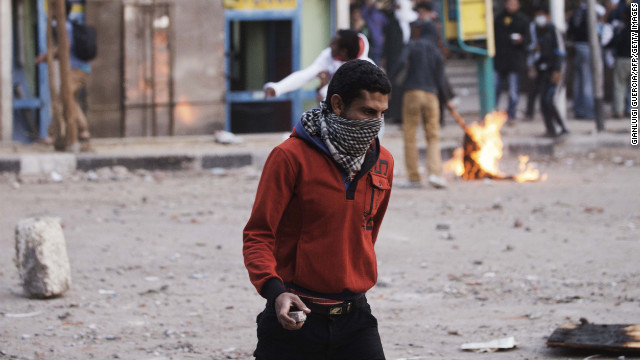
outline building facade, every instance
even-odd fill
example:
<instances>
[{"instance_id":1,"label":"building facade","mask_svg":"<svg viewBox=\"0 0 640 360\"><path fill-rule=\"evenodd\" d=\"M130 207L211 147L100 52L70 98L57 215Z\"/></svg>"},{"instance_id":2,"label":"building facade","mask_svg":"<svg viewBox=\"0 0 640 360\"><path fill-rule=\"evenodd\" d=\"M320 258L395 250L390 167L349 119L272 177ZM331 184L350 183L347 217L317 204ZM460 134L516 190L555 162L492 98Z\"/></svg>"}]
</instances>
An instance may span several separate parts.
<instances>
[{"instance_id":1,"label":"building facade","mask_svg":"<svg viewBox=\"0 0 640 360\"><path fill-rule=\"evenodd\" d=\"M265 102L261 87L265 82L279 80L293 71L310 64L328 43L335 28L335 0L75 0L72 16L95 27L97 32L98 56L91 63L91 73L83 102L93 137L117 137L207 135L221 129L242 133L289 130L301 111L316 104L313 83L301 91ZM32 101L19 100L11 93L15 81L15 54L11 41L16 37L4 35L16 32L16 22L12 15L18 6L27 6L35 11L27 20L46 24L46 14L37 13L46 10L45 0L12 0L0 2L0 74L2 82L0 89L0 132L3 141L17 140L15 132L24 120L16 121L16 109L31 105L27 110L35 119L41 136L46 136L47 119L42 119L43 109L50 107L50 99L40 99L40 94L47 91L46 68L33 65L33 57L37 55L42 34L27 34L33 41L22 40L22 46L29 48L23 60L31 90Z\"/></svg>"}]
</instances>

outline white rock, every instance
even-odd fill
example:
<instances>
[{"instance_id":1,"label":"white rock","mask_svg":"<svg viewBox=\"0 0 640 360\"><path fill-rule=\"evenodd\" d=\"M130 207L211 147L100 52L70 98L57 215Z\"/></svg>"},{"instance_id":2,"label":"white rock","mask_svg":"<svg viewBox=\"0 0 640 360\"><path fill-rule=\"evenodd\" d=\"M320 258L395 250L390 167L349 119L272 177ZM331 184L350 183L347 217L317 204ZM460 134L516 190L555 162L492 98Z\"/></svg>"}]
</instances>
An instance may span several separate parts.
<instances>
[{"instance_id":1,"label":"white rock","mask_svg":"<svg viewBox=\"0 0 640 360\"><path fill-rule=\"evenodd\" d=\"M16 226L15 236L16 256L15 261L24 290L27 296L37 298L47 298L61 295L70 288L71 282L70 266L64 236L59 218L29 218L20 221Z\"/></svg>"}]
</instances>

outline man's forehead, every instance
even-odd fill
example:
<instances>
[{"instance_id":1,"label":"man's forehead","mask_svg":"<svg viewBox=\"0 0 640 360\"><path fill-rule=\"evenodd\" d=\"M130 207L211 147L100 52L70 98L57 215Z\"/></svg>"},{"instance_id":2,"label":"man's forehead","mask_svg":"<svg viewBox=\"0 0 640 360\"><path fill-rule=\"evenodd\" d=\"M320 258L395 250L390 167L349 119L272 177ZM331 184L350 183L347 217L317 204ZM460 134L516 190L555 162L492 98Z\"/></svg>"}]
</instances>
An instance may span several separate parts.
<instances>
[{"instance_id":1,"label":"man's forehead","mask_svg":"<svg viewBox=\"0 0 640 360\"><path fill-rule=\"evenodd\" d=\"M354 102L359 102L359 106L369 107L376 106L383 106L386 108L388 105L388 98L389 94L384 94L380 92L374 91L361 90L358 95L354 100Z\"/></svg>"}]
</instances>

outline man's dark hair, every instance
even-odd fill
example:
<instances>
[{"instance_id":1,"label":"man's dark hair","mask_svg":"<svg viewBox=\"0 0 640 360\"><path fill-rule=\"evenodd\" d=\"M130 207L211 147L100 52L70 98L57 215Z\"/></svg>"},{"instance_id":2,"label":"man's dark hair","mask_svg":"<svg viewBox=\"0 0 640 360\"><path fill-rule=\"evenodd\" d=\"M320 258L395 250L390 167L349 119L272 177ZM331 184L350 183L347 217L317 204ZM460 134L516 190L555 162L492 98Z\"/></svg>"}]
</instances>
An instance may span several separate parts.
<instances>
[{"instance_id":1,"label":"man's dark hair","mask_svg":"<svg viewBox=\"0 0 640 360\"><path fill-rule=\"evenodd\" d=\"M415 11L417 11L421 9L428 11L432 11L432 7L430 3L426 2L419 2L415 7Z\"/></svg>"},{"instance_id":2,"label":"man's dark hair","mask_svg":"<svg viewBox=\"0 0 640 360\"><path fill-rule=\"evenodd\" d=\"M347 62L341 66L333 76L329 84L325 103L328 109L332 112L331 99L332 95L337 94L342 98L345 108L348 108L355 99L361 96L363 90L371 92L378 92L384 95L391 93L391 84L386 74L380 68L368 61L364 60L353 60Z\"/></svg>"},{"instance_id":3,"label":"man's dark hair","mask_svg":"<svg viewBox=\"0 0 640 360\"><path fill-rule=\"evenodd\" d=\"M350 60L358 58L359 49L359 40L358 33L352 30L345 29L336 31L338 36L339 36L338 47L347 50L347 56Z\"/></svg>"}]
</instances>

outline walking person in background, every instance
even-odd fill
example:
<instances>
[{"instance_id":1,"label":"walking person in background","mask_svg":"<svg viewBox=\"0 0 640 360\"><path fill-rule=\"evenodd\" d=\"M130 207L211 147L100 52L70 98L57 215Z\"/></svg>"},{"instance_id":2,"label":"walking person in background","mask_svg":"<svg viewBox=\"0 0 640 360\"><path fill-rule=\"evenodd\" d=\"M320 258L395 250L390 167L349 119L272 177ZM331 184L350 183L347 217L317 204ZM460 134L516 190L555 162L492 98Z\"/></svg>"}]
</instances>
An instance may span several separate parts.
<instances>
[{"instance_id":1,"label":"walking person in background","mask_svg":"<svg viewBox=\"0 0 640 360\"><path fill-rule=\"evenodd\" d=\"M442 41L441 30L441 25L438 19L438 13L433 10L433 3L430 1L422 1L416 4L415 10L418 12L418 19L415 23L421 23L419 25L421 29L421 36L436 44L442 55L445 62L446 62L449 51ZM455 94L446 73L444 75L444 97L445 101L453 100L455 98ZM440 113L439 122L441 127L445 126L444 117L444 109L446 105L446 102L440 101Z\"/></svg>"},{"instance_id":2,"label":"walking person in background","mask_svg":"<svg viewBox=\"0 0 640 360\"><path fill-rule=\"evenodd\" d=\"M573 94L573 105L574 117L577 119L595 119L595 111L593 85L591 66L591 51L589 46L587 16L587 6L585 1L583 0L570 16L568 21L567 38L572 40L575 52L572 70L573 74L572 90ZM601 17L605 11L601 5L596 4L596 13Z\"/></svg>"},{"instance_id":3,"label":"walking person in background","mask_svg":"<svg viewBox=\"0 0 640 360\"><path fill-rule=\"evenodd\" d=\"M621 118L630 114L630 108L625 105L625 98L630 88L631 70L631 7L628 3L623 11L622 18L622 25L618 27L614 30L614 36L612 41L612 45L615 55L615 59L613 85L613 94L612 109L614 118Z\"/></svg>"},{"instance_id":4,"label":"walking person in background","mask_svg":"<svg viewBox=\"0 0 640 360\"><path fill-rule=\"evenodd\" d=\"M519 73L525 69L526 63L526 54L527 34L529 30L529 20L519 9L520 5L518 0L504 0L505 9L494 19L495 39L495 56L494 60L495 78L496 104L498 104L504 83L508 83L508 106L507 110L508 118L508 124L513 124L516 118L516 114L519 97Z\"/></svg>"},{"instance_id":5,"label":"walking person in background","mask_svg":"<svg viewBox=\"0 0 640 360\"><path fill-rule=\"evenodd\" d=\"M78 100L78 94L82 88L86 85L90 75L91 67L88 60L81 59L81 55L76 53L75 49L77 49L74 37L74 30L78 31L69 19L72 6L71 2L65 0L66 14L67 19L66 24L66 29L69 40L70 62L70 77L69 82L71 90L76 123L78 128L78 139L82 142L86 142L90 140L90 135L87 118ZM52 106L58 107L62 112L62 101L60 93L53 96L53 102ZM43 53L38 56L35 61L36 65L47 61L47 53ZM50 50L53 56L57 58L58 48L54 48Z\"/></svg>"},{"instance_id":6,"label":"walking person in background","mask_svg":"<svg viewBox=\"0 0 640 360\"><path fill-rule=\"evenodd\" d=\"M412 8L411 0L395 0L395 10L386 28L385 35L384 55L382 64L388 74L394 67L405 45L409 42L411 29L410 24L417 19L417 14ZM392 84L393 91L390 95L389 108L385 116L385 121L391 121L395 123L401 123L402 99L403 92L402 85L404 81L401 75L394 77L389 77Z\"/></svg>"},{"instance_id":7,"label":"walking person in background","mask_svg":"<svg viewBox=\"0 0 640 360\"><path fill-rule=\"evenodd\" d=\"M305 112L289 138L273 150L266 161L250 218L243 231L243 255L249 277L259 294L267 300L265 309L257 318L258 343L254 355L257 360L322 360L326 359L385 360L376 320L364 294L377 282L377 262L374 247L389 200L393 179L393 158L376 137L383 122L383 113L387 108L391 84L383 71L369 61L353 60L340 67L329 84L327 98L319 108Z\"/></svg>"},{"instance_id":8,"label":"walking person in background","mask_svg":"<svg viewBox=\"0 0 640 360\"><path fill-rule=\"evenodd\" d=\"M415 22L412 27L412 39L404 49L395 67L391 73L392 77L404 67L408 66L404 89L402 118L405 160L408 176L408 182L402 185L403 187L418 188L422 186L418 163L418 153L416 141L416 136L420 122L424 126L427 143L427 167L429 175L428 180L429 184L436 188L445 188L448 183L441 177L442 165L440 142L440 101L446 102L444 70L444 58L433 41L430 24L423 22ZM454 106L450 101L449 106Z\"/></svg>"},{"instance_id":9,"label":"walking person in background","mask_svg":"<svg viewBox=\"0 0 640 360\"><path fill-rule=\"evenodd\" d=\"M389 21L386 15L376 7L373 0L365 0L360 8L361 12L361 16L365 21L371 36L367 35L371 42L370 47L369 57L373 60L375 64L380 65L383 53L385 40L385 29Z\"/></svg>"},{"instance_id":10,"label":"walking person in background","mask_svg":"<svg viewBox=\"0 0 640 360\"><path fill-rule=\"evenodd\" d=\"M541 99L541 107L546 131L545 135L549 137L555 138L566 135L569 131L558 105L562 91L558 91L564 86L565 61L566 53L563 37L549 19L549 13L546 7L538 7L535 12L536 34L538 41L537 51L539 52L539 56L535 63Z\"/></svg>"},{"instance_id":11,"label":"walking person in background","mask_svg":"<svg viewBox=\"0 0 640 360\"><path fill-rule=\"evenodd\" d=\"M535 115L536 101L539 94L539 90L538 85L539 85L537 73L535 66L536 61L539 59L540 55L539 48L539 44L536 33L537 26L535 20L530 22L529 31L529 39L527 47L527 75L531 83L527 96L527 103L525 119L528 121L532 121Z\"/></svg>"}]
</instances>

